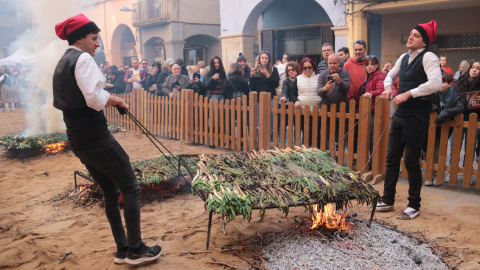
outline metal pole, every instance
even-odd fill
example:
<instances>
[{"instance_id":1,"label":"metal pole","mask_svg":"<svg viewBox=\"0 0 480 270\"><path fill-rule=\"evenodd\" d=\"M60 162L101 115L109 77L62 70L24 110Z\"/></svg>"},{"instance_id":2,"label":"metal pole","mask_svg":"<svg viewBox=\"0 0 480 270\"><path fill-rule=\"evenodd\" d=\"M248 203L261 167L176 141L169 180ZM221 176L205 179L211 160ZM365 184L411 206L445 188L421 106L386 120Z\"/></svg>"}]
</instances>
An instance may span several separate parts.
<instances>
[{"instance_id":1,"label":"metal pole","mask_svg":"<svg viewBox=\"0 0 480 270\"><path fill-rule=\"evenodd\" d=\"M210 235L211 231L211 227L213 211L210 211L209 214L208 230L207 232L206 249L207 250L209 249Z\"/></svg>"}]
</instances>

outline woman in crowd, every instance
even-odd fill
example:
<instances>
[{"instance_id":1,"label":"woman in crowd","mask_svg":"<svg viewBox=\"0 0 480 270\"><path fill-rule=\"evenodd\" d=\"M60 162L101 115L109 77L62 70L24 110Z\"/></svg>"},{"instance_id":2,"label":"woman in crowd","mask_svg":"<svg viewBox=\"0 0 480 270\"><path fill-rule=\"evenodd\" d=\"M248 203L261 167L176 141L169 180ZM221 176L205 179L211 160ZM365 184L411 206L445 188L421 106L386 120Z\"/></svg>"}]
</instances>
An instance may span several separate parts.
<instances>
[{"instance_id":1,"label":"woman in crowd","mask_svg":"<svg viewBox=\"0 0 480 270\"><path fill-rule=\"evenodd\" d=\"M155 94L156 90L157 90L157 85L156 83L158 79L158 77L161 72L161 64L158 62L154 62L152 65L150 74L148 74L145 87L145 90L153 94Z\"/></svg>"},{"instance_id":2,"label":"woman in crowd","mask_svg":"<svg viewBox=\"0 0 480 270\"><path fill-rule=\"evenodd\" d=\"M314 61L307 57L302 59L300 63L300 70L303 71L297 78L298 99L295 103L295 108L304 108L305 104L309 106L312 111L314 106L316 105L320 107L321 103L321 97L317 94L318 84L318 80L317 67ZM310 145L312 141L312 118L309 119L310 123L309 139ZM304 122L305 120L302 114L300 128L303 134L304 126ZM320 139L320 135L316 138ZM318 126L320 127L320 122ZM318 132L317 130L314 132Z\"/></svg>"},{"instance_id":3,"label":"woman in crowd","mask_svg":"<svg viewBox=\"0 0 480 270\"><path fill-rule=\"evenodd\" d=\"M257 92L267 92L271 93L272 100L276 93L276 87L278 87L280 79L279 74L277 68L272 66L271 58L268 52L262 51L256 63L255 68L251 70L250 89Z\"/></svg>"},{"instance_id":4,"label":"woman in crowd","mask_svg":"<svg viewBox=\"0 0 480 270\"><path fill-rule=\"evenodd\" d=\"M9 111L11 107L12 111L15 111L15 94L16 89L13 85L13 81L7 69L2 74L0 74L0 80L1 88L0 90L1 94L0 99L0 103L4 104L6 110Z\"/></svg>"},{"instance_id":5,"label":"woman in crowd","mask_svg":"<svg viewBox=\"0 0 480 270\"><path fill-rule=\"evenodd\" d=\"M286 71L286 77L282 85L281 101L290 102L292 102L298 106L298 108L301 108L301 104L298 101L297 77L300 72L300 68L298 64L299 63L294 62L287 64Z\"/></svg>"},{"instance_id":6,"label":"woman in crowd","mask_svg":"<svg viewBox=\"0 0 480 270\"><path fill-rule=\"evenodd\" d=\"M244 95L248 95L249 89L248 83L244 80L243 75L243 69L240 65L236 63L231 63L229 70L229 74L227 77L223 86L223 96L227 99L235 99Z\"/></svg>"},{"instance_id":7,"label":"woman in crowd","mask_svg":"<svg viewBox=\"0 0 480 270\"><path fill-rule=\"evenodd\" d=\"M454 81L458 80L468 69L469 71L470 65L467 60L463 60L460 64L459 66L459 70L455 73L453 80L454 78Z\"/></svg>"},{"instance_id":8,"label":"woman in crowd","mask_svg":"<svg viewBox=\"0 0 480 270\"><path fill-rule=\"evenodd\" d=\"M204 77L207 71L205 63L205 61L199 61L197 64L197 65L199 69L199 71L202 77Z\"/></svg>"},{"instance_id":9,"label":"woman in crowd","mask_svg":"<svg viewBox=\"0 0 480 270\"><path fill-rule=\"evenodd\" d=\"M207 71L204 77L204 82L207 92L207 96L213 100L224 100L223 93L222 95L223 89L223 85L226 78L226 74L221 58L216 56L211 59L210 64L210 70Z\"/></svg>"},{"instance_id":10,"label":"woman in crowd","mask_svg":"<svg viewBox=\"0 0 480 270\"><path fill-rule=\"evenodd\" d=\"M440 61L441 69L445 72L450 73L454 76L453 71L448 65L448 59L446 54L441 54L440 57Z\"/></svg>"},{"instance_id":11,"label":"woman in crowd","mask_svg":"<svg viewBox=\"0 0 480 270\"><path fill-rule=\"evenodd\" d=\"M375 103L375 98L380 95L384 89L384 85L383 83L385 79L385 75L379 68L379 63L378 59L374 56L367 56L365 60L365 69L367 76L365 82L361 87L361 94L365 97L372 99L372 107ZM370 153L372 153L373 147L373 139L374 123L375 109L373 106L372 110L370 140Z\"/></svg>"}]
</instances>

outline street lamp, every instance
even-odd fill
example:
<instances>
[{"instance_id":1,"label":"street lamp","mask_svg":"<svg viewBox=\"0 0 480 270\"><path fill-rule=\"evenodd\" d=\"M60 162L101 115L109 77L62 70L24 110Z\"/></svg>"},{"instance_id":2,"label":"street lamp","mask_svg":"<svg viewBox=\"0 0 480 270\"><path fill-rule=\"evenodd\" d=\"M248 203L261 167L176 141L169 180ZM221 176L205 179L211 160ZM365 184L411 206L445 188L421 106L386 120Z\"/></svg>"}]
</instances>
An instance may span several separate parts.
<instances>
[{"instance_id":1,"label":"street lamp","mask_svg":"<svg viewBox=\"0 0 480 270\"><path fill-rule=\"evenodd\" d=\"M143 59L143 51L142 34L141 29L142 28L138 27L139 33L140 52L140 53ZM119 8L120 11L125 12L137 12L137 10L128 8L129 7L123 6ZM138 10L140 7L140 3L138 3L137 8ZM138 17L138 14L137 15ZM139 17L138 18L139 20Z\"/></svg>"}]
</instances>

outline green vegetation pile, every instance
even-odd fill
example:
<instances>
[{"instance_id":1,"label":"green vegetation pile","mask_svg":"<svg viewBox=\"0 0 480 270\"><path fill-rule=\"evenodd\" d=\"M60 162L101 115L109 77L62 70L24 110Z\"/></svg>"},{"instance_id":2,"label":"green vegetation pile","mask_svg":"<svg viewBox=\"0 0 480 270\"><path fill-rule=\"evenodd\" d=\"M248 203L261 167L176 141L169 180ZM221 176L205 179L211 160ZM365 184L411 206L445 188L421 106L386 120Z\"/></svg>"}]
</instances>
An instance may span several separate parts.
<instances>
[{"instance_id":1,"label":"green vegetation pile","mask_svg":"<svg viewBox=\"0 0 480 270\"><path fill-rule=\"evenodd\" d=\"M66 134L60 133L53 134L41 134L34 136L29 137L19 136L4 136L0 138L0 142L5 148L5 154L7 158L14 159L24 159L29 157L33 157L41 154L46 153L44 146L56 143L60 143L67 142L67 138Z\"/></svg>"}]
</instances>

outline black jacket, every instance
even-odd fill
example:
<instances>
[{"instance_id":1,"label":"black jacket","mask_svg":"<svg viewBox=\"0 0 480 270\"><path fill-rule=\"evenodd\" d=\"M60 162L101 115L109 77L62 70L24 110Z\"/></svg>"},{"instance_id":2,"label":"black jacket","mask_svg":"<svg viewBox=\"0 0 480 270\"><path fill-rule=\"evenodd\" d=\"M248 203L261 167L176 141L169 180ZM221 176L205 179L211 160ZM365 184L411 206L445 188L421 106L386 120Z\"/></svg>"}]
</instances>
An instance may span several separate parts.
<instances>
[{"instance_id":1,"label":"black jacket","mask_svg":"<svg viewBox=\"0 0 480 270\"><path fill-rule=\"evenodd\" d=\"M262 75L258 76L255 76L250 79L250 87L251 91L262 92L267 92L271 93L272 100L275 95L276 97L276 89L279 85L280 79L278 71L276 67L273 67L273 69L272 73L269 78L266 78L266 77Z\"/></svg>"},{"instance_id":2,"label":"black jacket","mask_svg":"<svg viewBox=\"0 0 480 270\"><path fill-rule=\"evenodd\" d=\"M166 78L172 74L173 73L166 68L158 75L158 76L156 84L157 84L157 89L155 95L159 96L163 96L162 88Z\"/></svg>"},{"instance_id":3,"label":"black jacket","mask_svg":"<svg viewBox=\"0 0 480 270\"><path fill-rule=\"evenodd\" d=\"M435 124L440 125L445 121L454 117L458 114L464 112L466 107L466 101L465 96L460 94L456 91L453 91L452 97L451 98L449 102L446 106L445 109L440 112L437 117L435 121ZM434 94L437 96L441 94L438 92Z\"/></svg>"},{"instance_id":4,"label":"black jacket","mask_svg":"<svg viewBox=\"0 0 480 270\"><path fill-rule=\"evenodd\" d=\"M239 91L244 93L246 95L250 94L249 93L249 88L248 84L244 79L242 75L238 73L235 73L228 76L223 85L223 95L225 99L231 99L233 98L233 94L235 91Z\"/></svg>"},{"instance_id":5,"label":"black jacket","mask_svg":"<svg viewBox=\"0 0 480 270\"><path fill-rule=\"evenodd\" d=\"M287 78L283 81L281 97L286 97L289 101L295 103L297 100L298 102L298 94L297 81L296 79L294 80L293 81L288 78Z\"/></svg>"},{"instance_id":6,"label":"black jacket","mask_svg":"<svg viewBox=\"0 0 480 270\"><path fill-rule=\"evenodd\" d=\"M194 93L198 93L200 95L205 96L206 92L206 88L202 82L200 81L197 82L199 83L195 82L189 83L186 87L186 89L190 89L194 90Z\"/></svg>"},{"instance_id":7,"label":"black jacket","mask_svg":"<svg viewBox=\"0 0 480 270\"><path fill-rule=\"evenodd\" d=\"M475 85L474 86L468 77L464 77L455 82L451 87L460 94L465 97L466 103L469 101L466 98L466 93L469 92L480 91L480 80L476 81ZM468 121L469 119L469 115L472 113L480 114L480 109L468 109L468 104L465 105L464 116L464 121ZM476 120L480 121L480 117Z\"/></svg>"}]
</instances>

